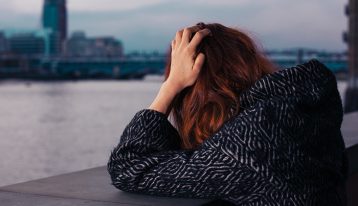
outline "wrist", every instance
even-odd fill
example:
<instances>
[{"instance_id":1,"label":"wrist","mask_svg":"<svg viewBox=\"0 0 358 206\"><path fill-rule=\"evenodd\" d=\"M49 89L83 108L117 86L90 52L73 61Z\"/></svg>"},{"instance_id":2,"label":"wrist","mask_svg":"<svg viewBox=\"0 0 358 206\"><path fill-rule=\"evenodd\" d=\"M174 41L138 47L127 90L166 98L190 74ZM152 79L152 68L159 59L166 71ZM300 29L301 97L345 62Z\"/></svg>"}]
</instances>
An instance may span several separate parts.
<instances>
[{"instance_id":1,"label":"wrist","mask_svg":"<svg viewBox=\"0 0 358 206\"><path fill-rule=\"evenodd\" d=\"M167 114L168 110L167 112L169 106L174 98L180 90L175 85L165 81L161 86L161 87L156 97L153 102L149 107L149 109L151 109Z\"/></svg>"},{"instance_id":2,"label":"wrist","mask_svg":"<svg viewBox=\"0 0 358 206\"><path fill-rule=\"evenodd\" d=\"M176 83L169 79L167 79L162 85L163 88L170 91L172 93L177 94L183 89L181 85L180 87L180 84Z\"/></svg>"}]
</instances>

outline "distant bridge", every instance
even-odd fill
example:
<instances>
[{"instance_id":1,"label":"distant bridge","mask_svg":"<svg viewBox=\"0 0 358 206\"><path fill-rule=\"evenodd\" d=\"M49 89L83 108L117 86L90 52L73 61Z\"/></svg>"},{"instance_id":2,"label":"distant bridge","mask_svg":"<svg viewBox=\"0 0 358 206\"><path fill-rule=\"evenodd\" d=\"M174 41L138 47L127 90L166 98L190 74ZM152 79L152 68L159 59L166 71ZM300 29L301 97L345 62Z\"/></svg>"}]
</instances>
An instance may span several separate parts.
<instances>
[{"instance_id":1,"label":"distant bridge","mask_svg":"<svg viewBox=\"0 0 358 206\"><path fill-rule=\"evenodd\" d=\"M27 78L50 79L95 78L129 79L136 78L142 78L147 74L163 74L167 59L165 55L157 56L135 57L126 58L88 57L56 57L48 58L41 56L34 56L4 55L0 57L0 78ZM348 67L346 53L337 53L319 52L312 50L293 49L280 51L275 50L266 52L266 55L281 68L291 67L304 62L312 58L316 58L320 60L330 68L334 72L346 72Z\"/></svg>"}]
</instances>

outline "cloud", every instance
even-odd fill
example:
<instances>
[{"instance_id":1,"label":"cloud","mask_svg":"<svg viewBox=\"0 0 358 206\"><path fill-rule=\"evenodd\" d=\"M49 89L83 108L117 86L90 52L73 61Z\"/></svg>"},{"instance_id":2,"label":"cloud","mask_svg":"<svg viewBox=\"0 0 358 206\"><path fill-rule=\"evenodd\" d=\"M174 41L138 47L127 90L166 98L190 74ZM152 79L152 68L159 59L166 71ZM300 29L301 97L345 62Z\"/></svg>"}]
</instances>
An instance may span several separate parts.
<instances>
[{"instance_id":1,"label":"cloud","mask_svg":"<svg viewBox=\"0 0 358 206\"><path fill-rule=\"evenodd\" d=\"M137 0L133 1L123 0L67 0L67 4L68 8L72 11L122 11L127 10L134 9L147 6L165 2L165 0ZM42 7L44 0L0 0L1 7L0 11L8 11L25 14L36 14L41 12Z\"/></svg>"},{"instance_id":2,"label":"cloud","mask_svg":"<svg viewBox=\"0 0 358 206\"><path fill-rule=\"evenodd\" d=\"M0 11L2 12L20 14L37 14L40 12L41 12L43 1L41 0L9 0L0 0L1 8L0 6Z\"/></svg>"},{"instance_id":3,"label":"cloud","mask_svg":"<svg viewBox=\"0 0 358 206\"><path fill-rule=\"evenodd\" d=\"M73 1L68 1L68 7L73 11L116 11L120 12L122 11L129 10L156 4L166 2L165 0L137 0L133 1L123 0L71 0Z\"/></svg>"}]
</instances>

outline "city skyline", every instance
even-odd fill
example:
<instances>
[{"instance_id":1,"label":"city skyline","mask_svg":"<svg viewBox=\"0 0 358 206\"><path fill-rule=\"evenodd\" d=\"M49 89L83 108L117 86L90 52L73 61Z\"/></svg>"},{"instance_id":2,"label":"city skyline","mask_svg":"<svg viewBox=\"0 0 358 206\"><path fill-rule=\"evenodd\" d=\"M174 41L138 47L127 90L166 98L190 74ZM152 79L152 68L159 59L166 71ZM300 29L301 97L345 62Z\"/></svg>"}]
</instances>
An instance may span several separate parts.
<instances>
[{"instance_id":1,"label":"city skyline","mask_svg":"<svg viewBox=\"0 0 358 206\"><path fill-rule=\"evenodd\" d=\"M190 3L186 0L182 1L144 0L129 2L110 0L89 0L85 1L73 0L68 0L68 10L69 37L73 31L83 30L90 36L114 36L123 42L125 53L131 52L135 50L144 51L155 51L164 52L168 49L170 40L174 37L176 30L194 24L200 21L207 23L216 22L229 26L243 29L248 32L266 49L280 49L294 47L303 47L327 50L345 50L346 46L342 40L342 32L347 29L347 20L344 14L344 7L347 2L342 0L337 1L331 0L289 2L282 0L270 0L263 2L254 2L246 0L239 0L205 1L201 0ZM43 0L29 0L25 1L15 0L5 3L5 0L0 0L1 5L0 12L0 29L15 28L24 29L41 28L41 12Z\"/></svg>"}]
</instances>

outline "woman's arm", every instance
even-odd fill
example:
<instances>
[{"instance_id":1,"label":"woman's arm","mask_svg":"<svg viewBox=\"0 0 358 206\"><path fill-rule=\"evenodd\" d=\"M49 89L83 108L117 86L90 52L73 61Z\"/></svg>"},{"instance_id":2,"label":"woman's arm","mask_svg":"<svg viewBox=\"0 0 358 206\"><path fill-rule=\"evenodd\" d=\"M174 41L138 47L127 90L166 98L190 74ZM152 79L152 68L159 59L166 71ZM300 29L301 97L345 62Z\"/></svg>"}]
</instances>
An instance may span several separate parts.
<instances>
[{"instance_id":1,"label":"woman's arm","mask_svg":"<svg viewBox=\"0 0 358 206\"><path fill-rule=\"evenodd\" d=\"M233 201L242 194L248 194L257 189L257 184L266 185L265 179L257 173L255 166L243 164L238 158L238 153L248 154L246 150L246 145L239 146L232 138L234 138L229 128L225 126L206 141L197 150L181 150L177 141L179 137L175 131L171 129L170 123L164 114L155 110L147 109L143 109L136 113L129 125L125 129L118 145L111 153L108 165L108 171L111 177L112 183L115 187L123 191L162 196L203 198L221 198Z\"/></svg>"},{"instance_id":2,"label":"woman's arm","mask_svg":"<svg viewBox=\"0 0 358 206\"><path fill-rule=\"evenodd\" d=\"M178 93L180 90L172 84L171 84L167 81L165 81L161 86L159 91L156 97L148 109L150 109L155 110L164 114L167 114L168 108L174 98Z\"/></svg>"}]
</instances>

